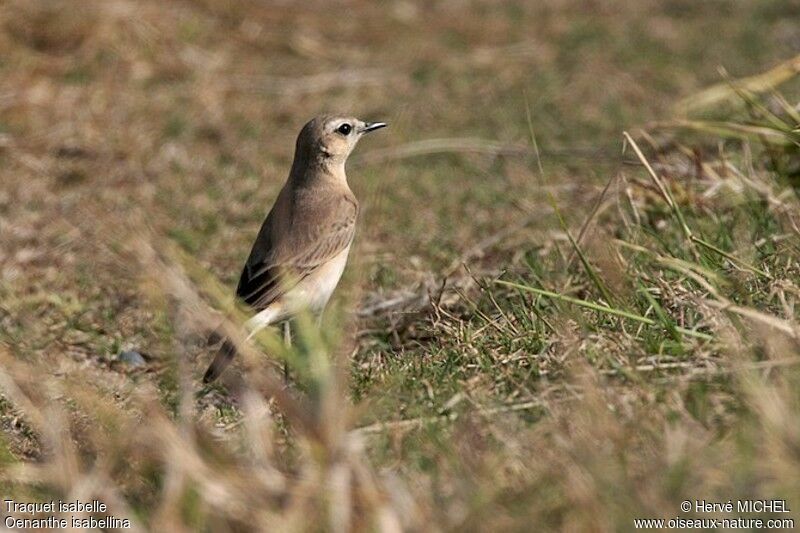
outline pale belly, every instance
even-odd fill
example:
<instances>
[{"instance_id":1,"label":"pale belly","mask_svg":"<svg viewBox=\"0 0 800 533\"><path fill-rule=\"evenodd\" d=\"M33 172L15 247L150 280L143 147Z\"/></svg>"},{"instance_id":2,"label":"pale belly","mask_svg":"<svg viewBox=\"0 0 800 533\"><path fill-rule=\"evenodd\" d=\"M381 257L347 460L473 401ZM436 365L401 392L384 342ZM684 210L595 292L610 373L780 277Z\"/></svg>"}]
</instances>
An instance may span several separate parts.
<instances>
[{"instance_id":1,"label":"pale belly","mask_svg":"<svg viewBox=\"0 0 800 533\"><path fill-rule=\"evenodd\" d=\"M282 298L254 316L248 321L245 327L250 333L249 337L262 328L289 318L293 315L304 310L317 314L323 311L340 280L345 268L349 253L350 245L313 274L305 278Z\"/></svg>"}]
</instances>

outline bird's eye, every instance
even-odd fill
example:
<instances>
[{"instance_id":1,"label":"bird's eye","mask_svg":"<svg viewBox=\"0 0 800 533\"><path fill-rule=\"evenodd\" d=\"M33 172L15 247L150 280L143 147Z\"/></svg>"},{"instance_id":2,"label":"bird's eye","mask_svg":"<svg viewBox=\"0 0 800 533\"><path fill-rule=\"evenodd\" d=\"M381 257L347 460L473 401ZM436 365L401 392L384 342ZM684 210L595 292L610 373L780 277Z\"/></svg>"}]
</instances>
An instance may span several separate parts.
<instances>
[{"instance_id":1,"label":"bird's eye","mask_svg":"<svg viewBox=\"0 0 800 533\"><path fill-rule=\"evenodd\" d=\"M352 128L350 124L346 123L340 125L337 129L338 132L344 135L348 135L351 132Z\"/></svg>"}]
</instances>

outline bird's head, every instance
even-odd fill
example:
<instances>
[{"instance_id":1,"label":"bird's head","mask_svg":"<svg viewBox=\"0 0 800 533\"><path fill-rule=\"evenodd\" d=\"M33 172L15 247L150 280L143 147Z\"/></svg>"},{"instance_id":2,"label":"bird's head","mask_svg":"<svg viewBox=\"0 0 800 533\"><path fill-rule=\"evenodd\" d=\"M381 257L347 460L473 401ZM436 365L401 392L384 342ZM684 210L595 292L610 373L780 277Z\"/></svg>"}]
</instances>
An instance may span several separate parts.
<instances>
[{"instance_id":1,"label":"bird's head","mask_svg":"<svg viewBox=\"0 0 800 533\"><path fill-rule=\"evenodd\" d=\"M297 155L305 157L307 161L312 160L318 160L335 165L344 163L361 137L367 133L384 127L388 124L381 122L367 122L351 117L324 115L314 118L305 125L298 136L296 148Z\"/></svg>"}]
</instances>

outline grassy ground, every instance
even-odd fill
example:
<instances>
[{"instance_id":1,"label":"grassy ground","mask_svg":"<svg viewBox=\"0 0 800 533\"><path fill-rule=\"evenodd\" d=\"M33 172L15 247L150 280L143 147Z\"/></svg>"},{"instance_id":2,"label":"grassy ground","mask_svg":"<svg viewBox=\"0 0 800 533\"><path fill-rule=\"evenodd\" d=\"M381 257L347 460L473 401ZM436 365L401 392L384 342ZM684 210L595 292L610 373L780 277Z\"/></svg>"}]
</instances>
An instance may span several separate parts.
<instances>
[{"instance_id":1,"label":"grassy ground","mask_svg":"<svg viewBox=\"0 0 800 533\"><path fill-rule=\"evenodd\" d=\"M98 497L140 529L231 530L374 530L630 530L635 518L705 517L678 510L681 500L787 499L793 512L800 503L800 385L797 311L800 228L797 81L791 79L777 92L737 82L704 94L697 91L721 80L720 65L732 80L764 72L800 51L800 6L784 0L752 2L358 2L267 5L253 0L115 1L19 0L0 5L0 401L2 493L22 501ZM348 168L351 185L364 207L352 260L321 337L304 327L292 352L269 334L248 350L226 386L203 387L198 379L211 357L201 340L207 328L241 319L229 298L254 234L288 171L296 132L308 118L324 110L342 110L392 126L360 145ZM286 357L296 379L287 391L267 361ZM116 356L129 348L146 354L146 366L128 366Z\"/></svg>"}]
</instances>

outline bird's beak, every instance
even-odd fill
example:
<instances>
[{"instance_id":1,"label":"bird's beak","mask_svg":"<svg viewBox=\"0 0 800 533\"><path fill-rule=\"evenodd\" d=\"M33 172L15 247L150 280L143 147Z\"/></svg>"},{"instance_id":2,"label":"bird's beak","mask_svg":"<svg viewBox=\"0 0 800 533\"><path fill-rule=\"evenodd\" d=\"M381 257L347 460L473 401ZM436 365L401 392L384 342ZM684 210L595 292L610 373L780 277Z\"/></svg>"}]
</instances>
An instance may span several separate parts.
<instances>
[{"instance_id":1,"label":"bird's beak","mask_svg":"<svg viewBox=\"0 0 800 533\"><path fill-rule=\"evenodd\" d=\"M387 126L387 123L381 122L373 122L369 123L365 123L365 125L363 129L362 128L362 133L367 133Z\"/></svg>"}]
</instances>

